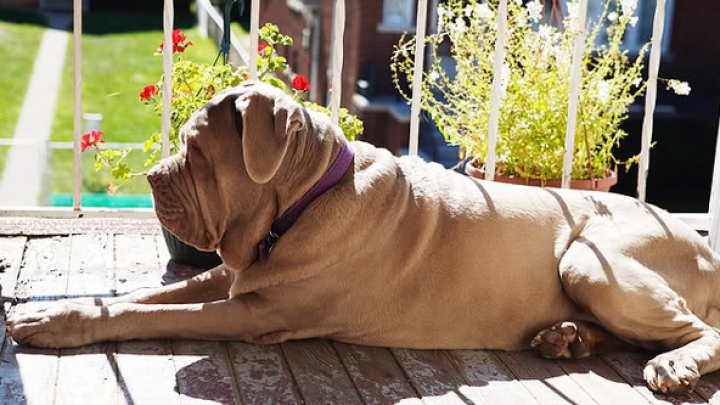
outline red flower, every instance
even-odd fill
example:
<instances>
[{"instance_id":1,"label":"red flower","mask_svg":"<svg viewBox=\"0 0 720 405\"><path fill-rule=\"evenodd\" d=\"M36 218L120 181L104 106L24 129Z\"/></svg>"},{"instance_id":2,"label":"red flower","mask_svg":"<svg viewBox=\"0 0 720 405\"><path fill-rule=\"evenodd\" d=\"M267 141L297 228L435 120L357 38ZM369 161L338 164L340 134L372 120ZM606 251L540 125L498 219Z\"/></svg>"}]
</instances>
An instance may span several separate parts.
<instances>
[{"instance_id":1,"label":"red flower","mask_svg":"<svg viewBox=\"0 0 720 405\"><path fill-rule=\"evenodd\" d=\"M149 85L144 87L144 89L140 92L139 97L140 95L141 100L148 100L153 96L157 95L159 93L159 89L154 85Z\"/></svg>"},{"instance_id":2,"label":"red flower","mask_svg":"<svg viewBox=\"0 0 720 405\"><path fill-rule=\"evenodd\" d=\"M81 152L83 152L90 147L97 148L97 145L106 142L100 138L105 134L101 131L90 131L92 132L82 135Z\"/></svg>"},{"instance_id":3,"label":"red flower","mask_svg":"<svg viewBox=\"0 0 720 405\"><path fill-rule=\"evenodd\" d=\"M258 53L263 53L263 52L269 45L268 43L263 41L264 42L260 42L258 46Z\"/></svg>"},{"instance_id":4,"label":"red flower","mask_svg":"<svg viewBox=\"0 0 720 405\"><path fill-rule=\"evenodd\" d=\"M293 80L292 82L292 86L295 90L300 91L308 91L312 88L309 82L305 76L301 75L297 75Z\"/></svg>"},{"instance_id":5,"label":"red flower","mask_svg":"<svg viewBox=\"0 0 720 405\"><path fill-rule=\"evenodd\" d=\"M187 41L186 35L182 33L180 29L177 29L172 32L173 53L178 52L182 53L190 46L194 44L190 41ZM161 43L158 50L161 54L164 48L164 43Z\"/></svg>"}]
</instances>

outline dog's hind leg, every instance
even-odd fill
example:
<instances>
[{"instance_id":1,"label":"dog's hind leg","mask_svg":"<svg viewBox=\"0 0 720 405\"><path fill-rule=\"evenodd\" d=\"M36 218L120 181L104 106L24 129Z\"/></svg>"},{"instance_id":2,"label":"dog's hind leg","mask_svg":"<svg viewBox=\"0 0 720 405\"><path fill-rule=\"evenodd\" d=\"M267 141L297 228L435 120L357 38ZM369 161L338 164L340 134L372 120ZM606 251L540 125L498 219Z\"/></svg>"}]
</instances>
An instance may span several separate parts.
<instances>
[{"instance_id":1,"label":"dog's hind leg","mask_svg":"<svg viewBox=\"0 0 720 405\"><path fill-rule=\"evenodd\" d=\"M588 311L607 331L627 342L651 349L671 350L657 356L646 365L644 376L650 388L665 393L693 389L700 375L720 369L720 333L697 317L688 307L686 300L670 287L666 275L668 265L674 266L679 271L695 272L698 264L692 261L693 256L675 254L646 264L663 263L662 272L651 269L635 257L631 258L624 254L623 240L615 237L611 240L600 232L576 239L562 257L559 266L559 274L564 291L573 300ZM690 274L685 273L684 278L693 278ZM597 242L592 241L592 236L596 237Z\"/></svg>"},{"instance_id":2,"label":"dog's hind leg","mask_svg":"<svg viewBox=\"0 0 720 405\"><path fill-rule=\"evenodd\" d=\"M539 332L531 342L531 346L540 352L544 358L559 359L583 358L604 351L626 349L633 346L625 342L595 323L581 320L560 322Z\"/></svg>"}]
</instances>

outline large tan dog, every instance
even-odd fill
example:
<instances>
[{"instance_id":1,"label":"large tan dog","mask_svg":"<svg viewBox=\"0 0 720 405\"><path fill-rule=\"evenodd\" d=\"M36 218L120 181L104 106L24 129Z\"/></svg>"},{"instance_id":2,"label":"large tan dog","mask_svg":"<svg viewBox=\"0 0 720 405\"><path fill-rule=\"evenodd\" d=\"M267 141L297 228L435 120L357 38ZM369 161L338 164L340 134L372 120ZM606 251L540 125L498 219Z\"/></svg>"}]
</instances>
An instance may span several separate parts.
<instances>
[{"instance_id":1,"label":"large tan dog","mask_svg":"<svg viewBox=\"0 0 720 405\"><path fill-rule=\"evenodd\" d=\"M204 250L217 250L226 264L193 279L153 291L103 300L102 307L69 301L20 306L7 323L12 337L20 343L44 347L69 347L110 340L165 338L236 339L266 343L312 337L324 337L353 343L414 348L494 348L514 350L536 347L545 357L581 357L621 342L666 351L649 362L644 373L650 388L668 393L693 388L701 374L719 369L720 327L720 260L694 231L655 207L621 195L506 185L474 180L416 158L396 158L386 151L361 142L351 144L355 157L336 183L309 205L263 259L258 252L258 242L267 240L273 221L299 201L337 165L345 140L325 116L307 111L270 85L252 83L224 92L193 116L182 131L183 151L159 164L149 175L159 220L178 237Z\"/></svg>"}]
</instances>

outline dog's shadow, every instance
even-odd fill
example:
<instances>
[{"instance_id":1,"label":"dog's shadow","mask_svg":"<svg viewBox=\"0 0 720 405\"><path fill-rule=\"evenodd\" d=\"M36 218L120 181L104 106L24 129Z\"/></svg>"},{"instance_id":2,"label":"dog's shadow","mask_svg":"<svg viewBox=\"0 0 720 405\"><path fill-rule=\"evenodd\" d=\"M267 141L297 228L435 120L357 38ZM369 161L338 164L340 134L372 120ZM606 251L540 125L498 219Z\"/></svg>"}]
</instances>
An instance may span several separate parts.
<instances>
[{"instance_id":1,"label":"dog's shadow","mask_svg":"<svg viewBox=\"0 0 720 405\"><path fill-rule=\"evenodd\" d=\"M201 400L212 401L219 404L235 405L240 400L235 398L236 394L234 391L234 377L231 373L226 372L208 357L204 357L177 370L176 375L176 380L175 391L181 395Z\"/></svg>"}]
</instances>

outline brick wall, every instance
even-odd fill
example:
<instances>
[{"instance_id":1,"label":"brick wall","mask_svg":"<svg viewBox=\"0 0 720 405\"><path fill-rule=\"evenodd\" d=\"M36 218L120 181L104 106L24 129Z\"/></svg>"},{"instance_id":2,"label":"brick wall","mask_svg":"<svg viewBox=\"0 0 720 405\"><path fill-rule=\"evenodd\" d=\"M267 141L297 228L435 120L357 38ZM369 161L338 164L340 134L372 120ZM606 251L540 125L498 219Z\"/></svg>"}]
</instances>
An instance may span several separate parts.
<instances>
[{"instance_id":1,"label":"brick wall","mask_svg":"<svg viewBox=\"0 0 720 405\"><path fill-rule=\"evenodd\" d=\"M368 0L361 12L361 41L359 46L362 51L359 60L359 72L362 78L368 79L372 77L371 85L375 94L393 94L397 93L392 83L389 66L391 57L394 47L401 37L402 33L382 33L377 30L382 21L383 15L383 0Z\"/></svg>"},{"instance_id":2,"label":"brick wall","mask_svg":"<svg viewBox=\"0 0 720 405\"><path fill-rule=\"evenodd\" d=\"M290 9L287 5L287 0L266 0L261 2L260 19L260 27L269 22L276 24L282 33L293 38L295 44L290 47L278 46L277 50L279 54L287 59L291 68L297 74L301 74L310 77L311 55L311 43L307 48L303 48L303 31L307 28L307 23L304 16Z\"/></svg>"}]
</instances>

